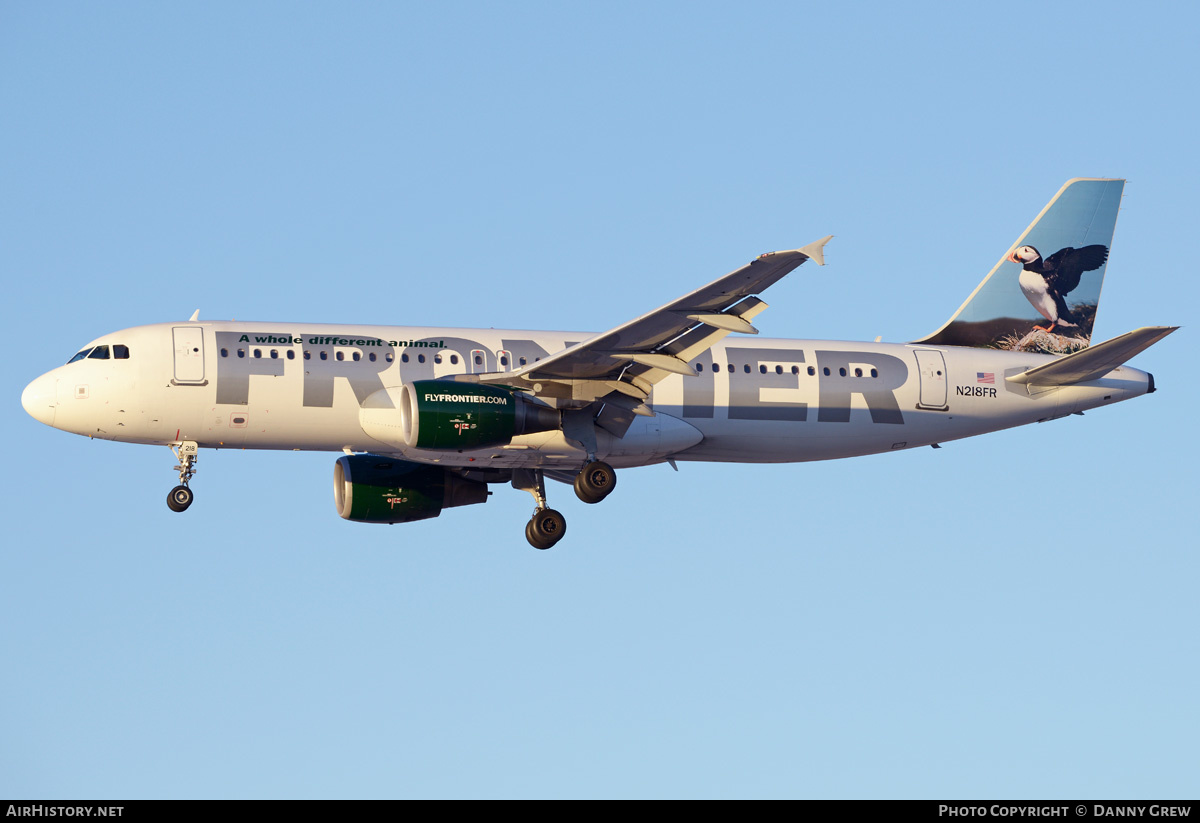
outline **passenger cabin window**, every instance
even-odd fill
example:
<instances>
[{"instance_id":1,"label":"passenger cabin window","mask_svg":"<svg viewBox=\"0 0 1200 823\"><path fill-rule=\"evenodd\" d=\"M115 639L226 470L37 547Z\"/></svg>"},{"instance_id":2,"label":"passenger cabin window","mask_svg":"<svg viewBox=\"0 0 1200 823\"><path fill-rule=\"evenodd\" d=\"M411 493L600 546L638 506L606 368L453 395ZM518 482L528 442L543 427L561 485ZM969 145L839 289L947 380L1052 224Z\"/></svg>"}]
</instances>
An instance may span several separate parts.
<instances>
[{"instance_id":1,"label":"passenger cabin window","mask_svg":"<svg viewBox=\"0 0 1200 823\"><path fill-rule=\"evenodd\" d=\"M527 359L524 355L519 358L519 365L524 367L527 363Z\"/></svg>"},{"instance_id":2,"label":"passenger cabin window","mask_svg":"<svg viewBox=\"0 0 1200 823\"><path fill-rule=\"evenodd\" d=\"M377 360L377 356L375 352L370 352L369 354L369 358L370 362L374 362Z\"/></svg>"},{"instance_id":3,"label":"passenger cabin window","mask_svg":"<svg viewBox=\"0 0 1200 823\"><path fill-rule=\"evenodd\" d=\"M220 351L220 356L224 358L229 356L228 355L228 349L223 347Z\"/></svg>"},{"instance_id":4,"label":"passenger cabin window","mask_svg":"<svg viewBox=\"0 0 1200 823\"><path fill-rule=\"evenodd\" d=\"M748 374L751 372L751 368L749 364L744 364L744 372Z\"/></svg>"},{"instance_id":5,"label":"passenger cabin window","mask_svg":"<svg viewBox=\"0 0 1200 823\"><path fill-rule=\"evenodd\" d=\"M306 360L310 360L311 358L311 352L307 350L306 349L303 353L303 359Z\"/></svg>"},{"instance_id":6,"label":"passenger cabin window","mask_svg":"<svg viewBox=\"0 0 1200 823\"><path fill-rule=\"evenodd\" d=\"M477 354L474 358L475 365L482 365L482 357ZM501 358L502 362L505 358ZM502 364L503 366L503 361Z\"/></svg>"},{"instance_id":7,"label":"passenger cabin window","mask_svg":"<svg viewBox=\"0 0 1200 823\"><path fill-rule=\"evenodd\" d=\"M341 351L336 351L335 356L337 361L343 361L344 359L344 353Z\"/></svg>"},{"instance_id":8,"label":"passenger cabin window","mask_svg":"<svg viewBox=\"0 0 1200 823\"><path fill-rule=\"evenodd\" d=\"M393 362L394 356L392 352L389 352L385 354L385 358L386 362L390 363Z\"/></svg>"},{"instance_id":9,"label":"passenger cabin window","mask_svg":"<svg viewBox=\"0 0 1200 823\"><path fill-rule=\"evenodd\" d=\"M405 353L401 355L401 362L405 363L409 362L409 354Z\"/></svg>"},{"instance_id":10,"label":"passenger cabin window","mask_svg":"<svg viewBox=\"0 0 1200 823\"><path fill-rule=\"evenodd\" d=\"M286 355L288 360L295 360L295 351L292 349L288 349Z\"/></svg>"},{"instance_id":11,"label":"passenger cabin window","mask_svg":"<svg viewBox=\"0 0 1200 823\"><path fill-rule=\"evenodd\" d=\"M328 359L328 352L326 351L321 351L319 355L320 359L324 361Z\"/></svg>"},{"instance_id":12,"label":"passenger cabin window","mask_svg":"<svg viewBox=\"0 0 1200 823\"><path fill-rule=\"evenodd\" d=\"M815 368L816 367L810 366L807 368L807 372L809 376L815 376L816 373ZM827 370L826 373L828 373Z\"/></svg>"},{"instance_id":13,"label":"passenger cabin window","mask_svg":"<svg viewBox=\"0 0 1200 823\"><path fill-rule=\"evenodd\" d=\"M127 346L118 344L113 345L113 355L114 359L129 359L129 350Z\"/></svg>"},{"instance_id":14,"label":"passenger cabin window","mask_svg":"<svg viewBox=\"0 0 1200 823\"><path fill-rule=\"evenodd\" d=\"M425 362L425 358L424 354L419 354L418 357L418 361L419 363L423 363Z\"/></svg>"},{"instance_id":15,"label":"passenger cabin window","mask_svg":"<svg viewBox=\"0 0 1200 823\"><path fill-rule=\"evenodd\" d=\"M458 362L458 357L455 353L450 355L450 360L451 364L457 364Z\"/></svg>"},{"instance_id":16,"label":"passenger cabin window","mask_svg":"<svg viewBox=\"0 0 1200 823\"><path fill-rule=\"evenodd\" d=\"M508 359L505 355L500 358L500 365L506 367L508 366Z\"/></svg>"},{"instance_id":17,"label":"passenger cabin window","mask_svg":"<svg viewBox=\"0 0 1200 823\"><path fill-rule=\"evenodd\" d=\"M261 359L262 355L262 350L257 348L253 350L253 357L256 359Z\"/></svg>"},{"instance_id":18,"label":"passenger cabin window","mask_svg":"<svg viewBox=\"0 0 1200 823\"><path fill-rule=\"evenodd\" d=\"M106 345L95 347L88 356L88 359L109 359L110 355L108 346Z\"/></svg>"},{"instance_id":19,"label":"passenger cabin window","mask_svg":"<svg viewBox=\"0 0 1200 823\"><path fill-rule=\"evenodd\" d=\"M278 350L274 349L273 349L271 350L270 351L270 358L273 359L278 359L279 355L278 354Z\"/></svg>"},{"instance_id":20,"label":"passenger cabin window","mask_svg":"<svg viewBox=\"0 0 1200 823\"><path fill-rule=\"evenodd\" d=\"M246 354L244 349L238 348L237 353L238 358L245 358Z\"/></svg>"},{"instance_id":21,"label":"passenger cabin window","mask_svg":"<svg viewBox=\"0 0 1200 823\"><path fill-rule=\"evenodd\" d=\"M352 353L352 360L356 362L358 362L361 358L361 353L356 351Z\"/></svg>"},{"instance_id":22,"label":"passenger cabin window","mask_svg":"<svg viewBox=\"0 0 1200 823\"><path fill-rule=\"evenodd\" d=\"M435 354L434 359L435 364L441 364L442 362L442 356L439 352L439 354Z\"/></svg>"}]
</instances>

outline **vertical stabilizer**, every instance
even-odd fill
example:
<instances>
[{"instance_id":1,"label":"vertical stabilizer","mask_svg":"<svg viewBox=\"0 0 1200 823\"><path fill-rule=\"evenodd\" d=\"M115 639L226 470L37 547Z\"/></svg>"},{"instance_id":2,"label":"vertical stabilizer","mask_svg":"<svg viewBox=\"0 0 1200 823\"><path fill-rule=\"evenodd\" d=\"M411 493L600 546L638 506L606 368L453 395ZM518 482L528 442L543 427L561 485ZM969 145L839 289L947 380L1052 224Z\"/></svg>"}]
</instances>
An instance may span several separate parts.
<instances>
[{"instance_id":1,"label":"vertical stabilizer","mask_svg":"<svg viewBox=\"0 0 1200 823\"><path fill-rule=\"evenodd\" d=\"M1068 181L1002 257L957 312L941 329L917 343L1060 353L1069 353L1089 346L1125 180L1078 178Z\"/></svg>"}]
</instances>

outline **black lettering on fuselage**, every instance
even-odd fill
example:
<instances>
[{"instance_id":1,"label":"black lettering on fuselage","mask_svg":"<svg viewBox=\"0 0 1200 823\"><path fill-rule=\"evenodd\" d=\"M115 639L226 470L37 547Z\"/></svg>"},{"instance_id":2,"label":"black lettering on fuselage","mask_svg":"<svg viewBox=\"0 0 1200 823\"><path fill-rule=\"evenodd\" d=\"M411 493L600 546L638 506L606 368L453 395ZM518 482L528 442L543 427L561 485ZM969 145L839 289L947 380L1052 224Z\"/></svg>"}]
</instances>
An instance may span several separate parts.
<instances>
[{"instance_id":1,"label":"black lettering on fuselage","mask_svg":"<svg viewBox=\"0 0 1200 823\"><path fill-rule=\"evenodd\" d=\"M803 402L765 401L761 399L761 390L765 388L784 388L797 389L800 385L800 376L791 372L792 365L805 363L803 351L794 349L731 347L726 349L729 361L742 365L743 373L730 374L728 419L796 421L806 421L808 404ZM774 364L785 364L783 374L775 373ZM764 373L760 364L771 364ZM750 370L748 374L744 372L744 365L749 365Z\"/></svg>"},{"instance_id":2,"label":"black lettering on fuselage","mask_svg":"<svg viewBox=\"0 0 1200 823\"><path fill-rule=\"evenodd\" d=\"M904 385L908 376L908 368L904 361L891 355L876 352L824 350L816 352L820 381L818 422L849 422L851 415L851 398L856 394L862 396L868 408L873 423L900 424L904 422L894 391ZM876 369L878 377L855 376L854 369L864 366Z\"/></svg>"},{"instance_id":3,"label":"black lettering on fuselage","mask_svg":"<svg viewBox=\"0 0 1200 823\"><path fill-rule=\"evenodd\" d=\"M494 353L478 341L462 338L444 338L403 341L398 350L380 339L363 339L363 357L336 359L336 348L356 348L360 338L345 338L349 346L338 345L343 338L325 337L315 346L304 345L310 359L295 358L293 367L303 367L303 406L332 408L336 380L347 380L359 404L386 385L381 375L393 365L387 355L409 354L407 362L395 362L404 382L436 377L434 351L419 357L413 349L430 347L459 354L464 360L446 371L470 370L471 351L485 352L484 371L498 371ZM878 352L817 350L819 397L818 422L849 422L853 394L862 396L874 423L903 424L903 419L894 391L906 383L909 370L902 359ZM806 363L805 353L799 349L734 347L725 350L729 360L738 362L739 371L727 374L729 389L729 420L807 421L808 402L762 401L761 390L772 388L800 389L806 369L793 374L791 366ZM243 340L271 337L255 333L216 332L217 349L227 354L218 358L216 398L218 404L247 405L251 375L283 376L286 358L252 357L253 350ZM716 376L711 349L694 359L702 367L695 376L683 378L683 418L710 418L714 417ZM550 354L532 339L503 339L502 346L514 359L509 369L532 364ZM958 387L959 396L996 396L993 387ZM854 376L855 367L873 369L877 377ZM776 372L775 365L783 366L783 373ZM239 342L244 356L237 357ZM366 354L377 353L374 362Z\"/></svg>"},{"instance_id":4,"label":"black lettering on fuselage","mask_svg":"<svg viewBox=\"0 0 1200 823\"><path fill-rule=\"evenodd\" d=\"M519 360L498 368L495 353L477 340L445 337L405 340L396 348L383 339L320 335L299 335L295 337L257 333L216 332L216 347L226 355L217 357L216 403L246 406L250 398L250 375L283 376L286 358L253 357L254 346L278 344L287 346L305 340L291 368L303 368L303 407L328 408L333 406L334 386L338 379L346 380L360 405L370 395L386 386L381 375L395 365L404 382L435 378L439 374L471 371L471 352L483 351L484 363L476 367L480 372L520 368ZM502 346L515 358L524 356L527 365L548 356L547 351L533 340L503 340ZM345 349L362 349L357 361ZM336 359L339 348L345 353L342 360ZM450 361L451 354L463 359L458 362ZM437 354L441 354L442 367L437 364ZM302 360L302 351L310 355Z\"/></svg>"},{"instance_id":5,"label":"black lettering on fuselage","mask_svg":"<svg viewBox=\"0 0 1200 823\"><path fill-rule=\"evenodd\" d=\"M697 356L696 361L702 368L695 376L683 377L683 396L682 417L687 418L714 418L716 373L712 370L713 353L710 349Z\"/></svg>"},{"instance_id":6,"label":"black lettering on fuselage","mask_svg":"<svg viewBox=\"0 0 1200 823\"><path fill-rule=\"evenodd\" d=\"M510 353L514 361L509 365L508 369L518 369L533 364L539 360L547 358L551 354L533 340L521 339L502 339L502 349ZM565 349L577 344L577 341L568 341L563 344Z\"/></svg>"},{"instance_id":7,"label":"black lettering on fuselage","mask_svg":"<svg viewBox=\"0 0 1200 823\"><path fill-rule=\"evenodd\" d=\"M304 364L303 407L333 407L335 381L342 378L349 383L359 404L373 393L384 388L384 382L379 375L391 366L386 355L395 351L390 345L373 345L372 350L377 354L374 363L364 355L357 362L351 356L339 361L336 356L337 343L323 343L308 349L312 356ZM327 356L321 360L322 352Z\"/></svg>"},{"instance_id":8,"label":"black lettering on fuselage","mask_svg":"<svg viewBox=\"0 0 1200 823\"><path fill-rule=\"evenodd\" d=\"M264 337L268 335L244 334L229 332L215 332L217 355L216 404L245 405L249 399L249 379L251 375L267 375L282 376L284 372L284 359L253 358L253 345L244 341L248 338Z\"/></svg>"},{"instance_id":9,"label":"black lettering on fuselage","mask_svg":"<svg viewBox=\"0 0 1200 823\"><path fill-rule=\"evenodd\" d=\"M351 360L337 361L331 353L327 360L318 363L319 352L315 350L305 373L303 405L307 407L333 407L334 379L346 379L354 392L357 402L361 405L369 395L385 387L380 375L391 367L385 355L389 353L397 355L396 349L382 342L376 347L377 359L373 364L366 356L356 362ZM463 338L438 337L404 341L398 352L401 362L398 368L404 382L437 377L437 355L441 355L443 371L458 373L464 371L472 350L486 350L479 341ZM456 354L461 360L458 364L449 361L450 354ZM493 362L489 356L488 366Z\"/></svg>"},{"instance_id":10,"label":"black lettering on fuselage","mask_svg":"<svg viewBox=\"0 0 1200 823\"><path fill-rule=\"evenodd\" d=\"M961 386L956 386L956 396L987 397L997 397L997 391L995 387L975 386Z\"/></svg>"}]
</instances>

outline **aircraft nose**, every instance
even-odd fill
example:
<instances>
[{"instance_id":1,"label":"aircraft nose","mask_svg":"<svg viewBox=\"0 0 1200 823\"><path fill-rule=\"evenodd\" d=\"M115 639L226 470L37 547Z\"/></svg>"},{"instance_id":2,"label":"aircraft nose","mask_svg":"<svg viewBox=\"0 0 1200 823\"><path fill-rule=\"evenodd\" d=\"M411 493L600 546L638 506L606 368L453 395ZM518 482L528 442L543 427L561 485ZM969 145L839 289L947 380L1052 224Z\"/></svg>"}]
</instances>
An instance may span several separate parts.
<instances>
[{"instance_id":1,"label":"aircraft nose","mask_svg":"<svg viewBox=\"0 0 1200 823\"><path fill-rule=\"evenodd\" d=\"M22 406L29 415L40 422L49 426L53 426L57 401L57 379L49 375L42 375L31 382L24 390L21 397Z\"/></svg>"}]
</instances>

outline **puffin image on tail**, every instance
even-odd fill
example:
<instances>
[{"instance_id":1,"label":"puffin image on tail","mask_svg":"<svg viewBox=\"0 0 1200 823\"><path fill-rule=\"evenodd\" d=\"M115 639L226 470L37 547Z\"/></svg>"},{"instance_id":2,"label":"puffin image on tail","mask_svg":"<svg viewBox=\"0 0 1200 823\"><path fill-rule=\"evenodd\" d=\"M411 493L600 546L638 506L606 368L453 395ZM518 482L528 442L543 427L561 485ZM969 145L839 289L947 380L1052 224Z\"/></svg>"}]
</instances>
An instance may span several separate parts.
<instances>
[{"instance_id":1,"label":"puffin image on tail","mask_svg":"<svg viewBox=\"0 0 1200 823\"><path fill-rule=\"evenodd\" d=\"M1019 286L1032 305L1049 323L1048 327L1034 326L1041 331L1052 332L1056 326L1079 327L1079 321L1066 304L1065 296L1078 286L1082 273L1100 268L1107 261L1108 247L1096 244L1079 248L1065 247L1044 259L1034 246L1022 245L1009 255L1008 260L1023 265L1019 278Z\"/></svg>"}]
</instances>

